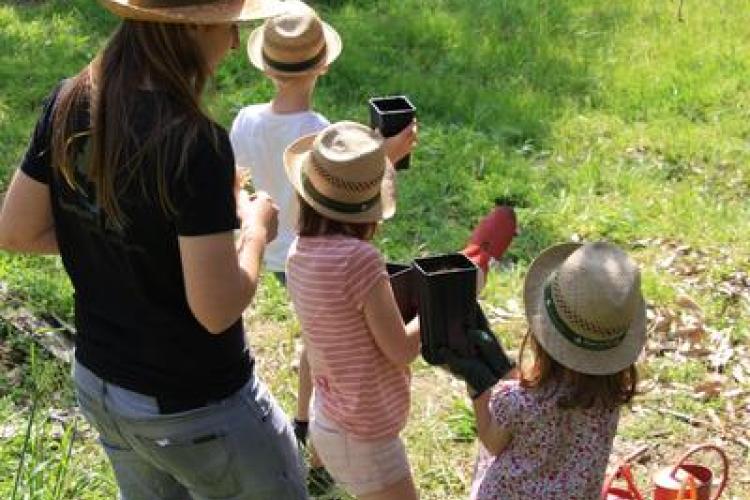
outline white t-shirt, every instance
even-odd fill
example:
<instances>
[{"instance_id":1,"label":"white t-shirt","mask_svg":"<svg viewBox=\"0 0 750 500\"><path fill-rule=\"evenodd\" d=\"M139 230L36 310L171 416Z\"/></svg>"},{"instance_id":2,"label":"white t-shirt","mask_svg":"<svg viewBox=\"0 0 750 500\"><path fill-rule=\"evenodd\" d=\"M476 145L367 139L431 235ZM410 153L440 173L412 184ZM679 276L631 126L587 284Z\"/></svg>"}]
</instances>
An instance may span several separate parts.
<instances>
[{"instance_id":1,"label":"white t-shirt","mask_svg":"<svg viewBox=\"0 0 750 500\"><path fill-rule=\"evenodd\" d=\"M318 132L329 125L329 121L319 113L307 111L285 114L273 113L269 103L246 106L239 112L232 125L230 136L237 168L248 170L254 187L269 193L280 209L277 238L267 246L264 255L264 261L266 268L272 271L284 271L288 251L296 235L297 212L296 197L294 189L286 176L283 164L283 153L287 146L302 136Z\"/></svg>"}]
</instances>

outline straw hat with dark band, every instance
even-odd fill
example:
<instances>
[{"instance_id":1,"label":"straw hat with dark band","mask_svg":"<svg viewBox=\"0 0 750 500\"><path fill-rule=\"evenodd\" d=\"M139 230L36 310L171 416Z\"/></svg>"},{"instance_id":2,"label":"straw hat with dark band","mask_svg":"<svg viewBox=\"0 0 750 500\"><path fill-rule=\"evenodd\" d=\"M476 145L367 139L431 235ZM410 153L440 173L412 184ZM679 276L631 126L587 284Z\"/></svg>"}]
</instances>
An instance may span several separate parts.
<instances>
[{"instance_id":1,"label":"straw hat with dark band","mask_svg":"<svg viewBox=\"0 0 750 500\"><path fill-rule=\"evenodd\" d=\"M103 6L121 18L135 20L168 23L201 24L218 24L243 22L275 16L284 10L283 3L276 0L100 0Z\"/></svg>"},{"instance_id":2,"label":"straw hat with dark band","mask_svg":"<svg viewBox=\"0 0 750 500\"><path fill-rule=\"evenodd\" d=\"M572 243L557 245L547 249L534 260L528 272L524 288L525 308L531 331L544 350L556 361L570 369L586 374L599 375L614 374L628 367L636 361L645 343L646 323L646 307L640 288L640 274L636 265L625 252L608 243L599 242L583 245Z\"/></svg>"},{"instance_id":3,"label":"straw hat with dark band","mask_svg":"<svg viewBox=\"0 0 750 500\"><path fill-rule=\"evenodd\" d=\"M260 70L281 75L297 75L311 73L329 65L341 54L342 42L338 33L328 24L319 19L315 11L301 1L292 0L285 3L285 12L264 22L263 26L256 28L249 37L247 46L248 56L252 64Z\"/></svg>"},{"instance_id":4,"label":"straw hat with dark band","mask_svg":"<svg viewBox=\"0 0 750 500\"><path fill-rule=\"evenodd\" d=\"M319 133L302 137L290 145L284 153L284 162L287 176L297 192L319 213L333 220L354 223L367 223L389 218L395 213L395 171L385 155L383 139L377 132L362 124L344 121L330 125Z\"/></svg>"}]
</instances>

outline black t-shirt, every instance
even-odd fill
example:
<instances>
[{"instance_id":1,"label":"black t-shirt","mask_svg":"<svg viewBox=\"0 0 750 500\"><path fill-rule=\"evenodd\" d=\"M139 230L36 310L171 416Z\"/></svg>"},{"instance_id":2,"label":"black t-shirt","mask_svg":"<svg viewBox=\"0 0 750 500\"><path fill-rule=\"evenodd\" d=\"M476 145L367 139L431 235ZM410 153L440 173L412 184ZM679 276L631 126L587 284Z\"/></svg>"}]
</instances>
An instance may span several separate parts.
<instances>
[{"instance_id":1,"label":"black t-shirt","mask_svg":"<svg viewBox=\"0 0 750 500\"><path fill-rule=\"evenodd\" d=\"M252 371L252 359L246 346L240 319L222 334L212 335L195 319L187 303L177 236L196 236L235 230L238 226L234 193L234 159L226 131L206 118L196 140L187 150L185 167L177 168L184 143L179 121L167 131L154 129L154 110L161 106L177 106L167 93L142 91L128 115L133 133L126 145L126 163L118 169L117 186L124 191L118 198L126 222L121 226L112 224L96 204L94 189L85 179L87 140L85 136L75 142L78 189L71 188L51 165L51 121L58 87L47 100L20 168L27 176L49 185L56 232L61 258L75 290L76 354L78 361L107 381L144 394L164 397L214 400L231 394L247 381ZM75 130L86 131L89 126L88 104L83 103L74 108ZM172 202L172 209L165 209L156 193L165 186ZM159 177L154 167L157 148L167 167ZM143 151L143 146L155 138L160 146Z\"/></svg>"}]
</instances>

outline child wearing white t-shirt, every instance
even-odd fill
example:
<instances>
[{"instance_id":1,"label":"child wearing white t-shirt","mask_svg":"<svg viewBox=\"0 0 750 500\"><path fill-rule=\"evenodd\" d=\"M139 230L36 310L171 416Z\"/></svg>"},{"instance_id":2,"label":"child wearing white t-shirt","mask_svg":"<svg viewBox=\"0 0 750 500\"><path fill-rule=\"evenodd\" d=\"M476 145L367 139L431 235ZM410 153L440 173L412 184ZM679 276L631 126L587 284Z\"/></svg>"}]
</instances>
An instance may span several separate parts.
<instances>
[{"instance_id":1,"label":"child wearing white t-shirt","mask_svg":"<svg viewBox=\"0 0 750 500\"><path fill-rule=\"evenodd\" d=\"M239 179L249 179L255 189L268 192L279 208L278 235L266 248L264 255L264 266L283 284L287 283L284 271L288 251L296 235L297 212L295 191L285 175L283 156L285 149L298 138L324 129L330 123L325 117L311 109L313 92L318 78L339 55L342 48L341 38L331 26L321 20L313 10L302 2L288 2L286 12L268 20L250 34L247 47L250 63L259 69L274 83L276 94L270 102L245 106L235 118L230 133ZM300 357L298 402L294 425L296 434L301 443L305 442L312 388L306 354L304 350ZM320 476L327 482L326 474L313 450L311 450L312 469L311 475Z\"/></svg>"},{"instance_id":2,"label":"child wearing white t-shirt","mask_svg":"<svg viewBox=\"0 0 750 500\"><path fill-rule=\"evenodd\" d=\"M268 20L251 34L248 43L248 53L251 63L271 79L276 88L276 94L270 102L250 105L242 109L233 122L230 135L237 167L242 177L248 177L256 190L267 191L280 208L278 237L266 247L263 264L282 281L288 250L295 236L296 210L294 191L285 176L282 160L284 149L299 137L320 131L330 123L325 117L311 109L313 92L318 78L340 54L342 45L340 37L332 27L319 19L313 10L301 2L291 2L287 12Z\"/></svg>"},{"instance_id":3,"label":"child wearing white t-shirt","mask_svg":"<svg viewBox=\"0 0 750 500\"><path fill-rule=\"evenodd\" d=\"M282 284L286 285L285 264L290 247L296 236L297 212L296 192L286 177L283 162L283 155L286 148L300 137L319 132L329 125L329 121L322 115L312 110L312 97L318 77L326 73L329 66L342 52L342 40L333 27L322 21L310 7L300 1L286 1L287 12L266 21L250 35L247 48L250 62L272 80L277 92L269 103L250 105L242 109L234 120L230 134L239 179L248 178L255 189L268 192L279 207L278 236L265 249L264 264ZM301 443L305 443L313 388L306 351L300 354L297 408L294 423L295 434ZM384 141L387 157L398 159L409 150L416 137L416 123ZM330 478L311 446L311 482L326 483Z\"/></svg>"},{"instance_id":4,"label":"child wearing white t-shirt","mask_svg":"<svg viewBox=\"0 0 750 500\"><path fill-rule=\"evenodd\" d=\"M296 211L296 201L292 187L284 176L282 161L283 152L288 145L299 137L320 131L329 124L328 120L320 114L308 109L280 113L278 102L275 98L272 102L247 106L240 111L233 123L231 137L237 167L241 172L241 176L250 178L255 189L268 192L280 209L278 234L275 240L268 244L264 253L264 267L270 271L283 283L285 282L284 270L288 251L295 237ZM278 86L278 87L299 89L307 93L312 91L317 75Z\"/></svg>"}]
</instances>

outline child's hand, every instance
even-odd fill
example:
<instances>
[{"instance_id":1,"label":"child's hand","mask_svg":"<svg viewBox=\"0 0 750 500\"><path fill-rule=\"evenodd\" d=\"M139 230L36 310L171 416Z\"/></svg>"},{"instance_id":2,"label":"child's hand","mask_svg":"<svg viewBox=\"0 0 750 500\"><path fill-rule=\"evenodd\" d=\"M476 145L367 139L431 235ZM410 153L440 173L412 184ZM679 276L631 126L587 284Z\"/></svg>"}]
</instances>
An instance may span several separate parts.
<instances>
[{"instance_id":1,"label":"child's hand","mask_svg":"<svg viewBox=\"0 0 750 500\"><path fill-rule=\"evenodd\" d=\"M416 120L414 120L411 125L406 127L396 135L391 137L385 138L384 143L385 152L390 161L394 164L410 153L414 145L417 141L417 135L418 129Z\"/></svg>"}]
</instances>

